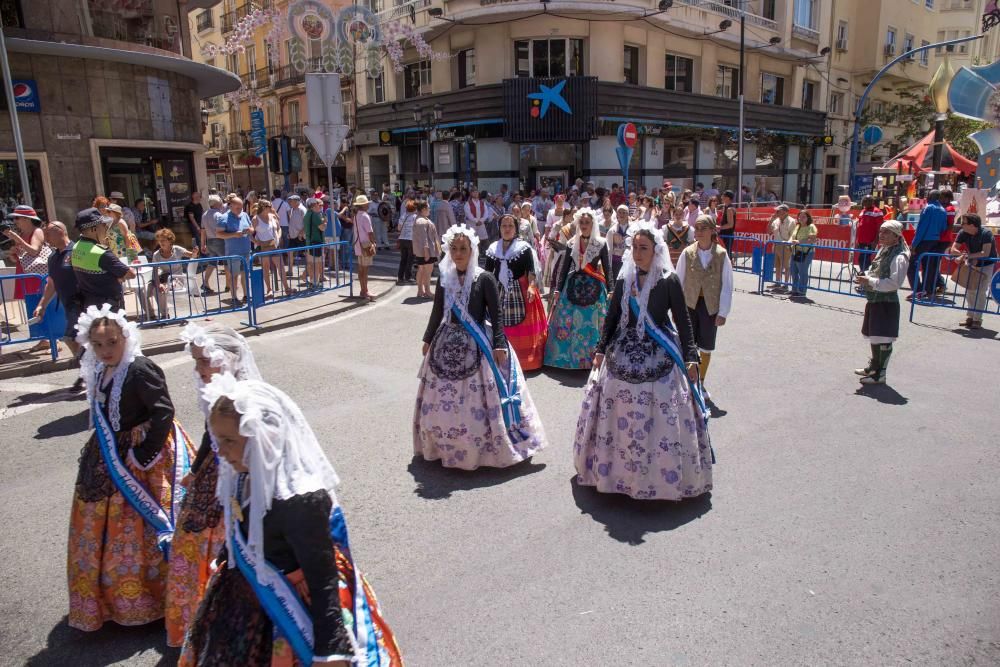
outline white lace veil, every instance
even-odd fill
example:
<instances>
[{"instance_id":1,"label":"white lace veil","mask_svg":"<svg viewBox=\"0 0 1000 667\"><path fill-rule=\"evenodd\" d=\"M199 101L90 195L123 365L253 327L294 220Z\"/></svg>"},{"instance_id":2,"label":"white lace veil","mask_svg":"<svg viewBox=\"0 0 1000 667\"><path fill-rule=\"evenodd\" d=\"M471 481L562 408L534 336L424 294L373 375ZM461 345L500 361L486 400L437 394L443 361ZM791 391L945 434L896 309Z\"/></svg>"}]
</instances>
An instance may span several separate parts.
<instances>
[{"instance_id":1,"label":"white lace veil","mask_svg":"<svg viewBox=\"0 0 1000 667\"><path fill-rule=\"evenodd\" d=\"M337 506L335 490L339 480L333 467L322 450L311 428L297 405L279 389L259 380L238 380L228 372L215 376L203 391L205 401L213 407L223 397L231 399L240 417L239 433L248 438L242 461L249 471L250 509L248 519L248 547L256 554L258 563L264 564L263 518L271 508L273 499L283 499L323 489L330 495L333 505ZM220 458L217 496L224 510L228 548L232 554L231 539L234 523L232 499L236 497L238 474L225 460ZM257 572L258 581L266 584L269 576L268 568L259 568ZM229 567L235 566L234 560L230 558Z\"/></svg>"},{"instance_id":2,"label":"white lace veil","mask_svg":"<svg viewBox=\"0 0 1000 667\"><path fill-rule=\"evenodd\" d=\"M186 344L185 349L189 354L193 345L201 349L203 358L208 360L213 368L223 373L230 373L238 380L262 380L253 355L245 338L230 327L214 323L204 326L191 323L185 326L179 336ZM207 419L210 406L203 400L202 391L205 386L197 371L193 371L194 380L200 408Z\"/></svg>"},{"instance_id":3,"label":"white lace veil","mask_svg":"<svg viewBox=\"0 0 1000 667\"><path fill-rule=\"evenodd\" d=\"M625 328L630 310L628 298L635 292L640 314L635 323L636 332L645 336L645 323L650 292L659 280L675 271L662 231L656 228L655 223L650 221L633 221L630 226L626 243L626 250L622 259L622 267L617 278L623 280L623 313L619 323L619 329ZM654 247L654 256L648 273L641 289L637 285L638 269L633 258L632 247L635 235L640 231L649 233L653 237Z\"/></svg>"},{"instance_id":4,"label":"white lace veil","mask_svg":"<svg viewBox=\"0 0 1000 667\"><path fill-rule=\"evenodd\" d=\"M462 313L467 313L468 302L472 286L476 279L484 270L478 266L478 248L479 240L478 235L470 228L464 224L451 226L441 238L446 248L446 252L439 265L441 286L445 289L444 322L451 322L451 306L457 304ZM451 245L459 236L465 236L470 241L471 253L469 267L464 284L459 279L457 267L451 257Z\"/></svg>"},{"instance_id":5,"label":"white lace veil","mask_svg":"<svg viewBox=\"0 0 1000 667\"><path fill-rule=\"evenodd\" d=\"M570 241L570 254L576 268L581 269L599 255L601 250L606 244L606 239L600 234L600 230L596 220L595 212L589 208L581 208L574 215L574 222L575 230L574 235ZM584 215L589 216L593 222L589 242L582 255L580 251L580 220Z\"/></svg>"},{"instance_id":6,"label":"white lace veil","mask_svg":"<svg viewBox=\"0 0 1000 667\"><path fill-rule=\"evenodd\" d=\"M112 376L110 395L108 399L108 413L112 428L116 432L120 430L120 401L124 380L130 366L137 356L142 356L140 331L136 323L128 321L124 310L113 310L110 304L105 303L101 307L89 306L79 318L75 326L77 332L76 340L85 350L81 362L80 376L85 381L88 406L93 407L105 365L96 358L90 343L90 332L95 322L106 319L117 324L126 340L123 356ZM94 415L91 413L91 424L94 425Z\"/></svg>"}]
</instances>

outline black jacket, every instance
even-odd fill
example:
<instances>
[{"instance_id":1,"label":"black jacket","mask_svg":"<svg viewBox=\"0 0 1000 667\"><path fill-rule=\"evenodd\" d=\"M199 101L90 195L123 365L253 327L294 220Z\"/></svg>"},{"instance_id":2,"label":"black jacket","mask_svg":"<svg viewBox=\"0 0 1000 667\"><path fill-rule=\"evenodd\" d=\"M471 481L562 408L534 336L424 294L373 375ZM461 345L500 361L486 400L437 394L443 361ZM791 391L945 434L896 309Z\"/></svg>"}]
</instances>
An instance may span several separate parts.
<instances>
[{"instance_id":1,"label":"black jacket","mask_svg":"<svg viewBox=\"0 0 1000 667\"><path fill-rule=\"evenodd\" d=\"M662 329L667 330L668 314L672 314L675 327L679 337L680 347L685 362L697 362L699 357L681 284L676 274L672 273L665 278L661 278L651 289L647 306L647 312L652 322ZM601 338L595 352L603 354L617 333L620 320L625 310L628 319L628 326L634 326L636 321L627 300L623 280L617 280L614 286L614 290Z\"/></svg>"},{"instance_id":2,"label":"black jacket","mask_svg":"<svg viewBox=\"0 0 1000 667\"><path fill-rule=\"evenodd\" d=\"M605 277L605 286L609 293L613 285L611 272L612 270L606 243L601 248L600 254L593 259L589 263L592 268L596 269L600 266ZM565 288L566 280L571 271L576 270L572 256L572 248L568 248L560 264L560 270L556 286L556 291L561 291Z\"/></svg>"},{"instance_id":3,"label":"black jacket","mask_svg":"<svg viewBox=\"0 0 1000 667\"><path fill-rule=\"evenodd\" d=\"M529 246L526 245L522 251L511 259L508 263L508 267L513 279L516 281L521 277L529 273L533 273L535 269L533 255ZM501 258L496 257L489 250L485 255L483 268L499 280L500 269L502 264Z\"/></svg>"},{"instance_id":4,"label":"black jacket","mask_svg":"<svg viewBox=\"0 0 1000 667\"><path fill-rule=\"evenodd\" d=\"M487 316L492 325L493 349L506 349L507 342L503 329L499 324L499 295L497 282L492 273L484 270L472 284L467 311L476 322L482 326ZM437 283L433 308L423 339L424 343L431 343L444 317L445 293L439 278Z\"/></svg>"},{"instance_id":5,"label":"black jacket","mask_svg":"<svg viewBox=\"0 0 1000 667\"><path fill-rule=\"evenodd\" d=\"M127 432L137 426L149 422L149 426L144 441L132 447L133 452L138 463L145 468L154 460L161 450L173 427L174 410L163 372L154 362L140 355L131 364L126 374L122 389L119 406L120 420L119 434ZM97 389L99 393L104 395L104 404L101 411L110 424L109 405L112 384ZM177 448L184 443L176 443Z\"/></svg>"}]
</instances>

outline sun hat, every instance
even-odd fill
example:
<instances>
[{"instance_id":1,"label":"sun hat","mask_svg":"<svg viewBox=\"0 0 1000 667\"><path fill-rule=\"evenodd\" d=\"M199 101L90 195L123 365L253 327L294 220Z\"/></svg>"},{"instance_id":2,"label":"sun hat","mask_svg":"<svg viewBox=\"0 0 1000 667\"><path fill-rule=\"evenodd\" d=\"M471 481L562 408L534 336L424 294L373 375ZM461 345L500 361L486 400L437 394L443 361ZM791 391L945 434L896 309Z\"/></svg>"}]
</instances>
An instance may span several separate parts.
<instances>
[{"instance_id":1,"label":"sun hat","mask_svg":"<svg viewBox=\"0 0 1000 667\"><path fill-rule=\"evenodd\" d=\"M112 203L105 208L110 211L114 212L120 215L124 215L122 209L119 205Z\"/></svg>"},{"instance_id":2,"label":"sun hat","mask_svg":"<svg viewBox=\"0 0 1000 667\"><path fill-rule=\"evenodd\" d=\"M32 219L36 221L41 221L33 207L25 205L17 205L10 214L11 217L22 217Z\"/></svg>"},{"instance_id":3,"label":"sun hat","mask_svg":"<svg viewBox=\"0 0 1000 667\"><path fill-rule=\"evenodd\" d=\"M359 206L368 206L370 202L366 195L357 195L352 205L356 207Z\"/></svg>"},{"instance_id":4,"label":"sun hat","mask_svg":"<svg viewBox=\"0 0 1000 667\"><path fill-rule=\"evenodd\" d=\"M112 191L109 196L109 199L120 199L124 200L125 198L123 194L119 191Z\"/></svg>"}]
</instances>

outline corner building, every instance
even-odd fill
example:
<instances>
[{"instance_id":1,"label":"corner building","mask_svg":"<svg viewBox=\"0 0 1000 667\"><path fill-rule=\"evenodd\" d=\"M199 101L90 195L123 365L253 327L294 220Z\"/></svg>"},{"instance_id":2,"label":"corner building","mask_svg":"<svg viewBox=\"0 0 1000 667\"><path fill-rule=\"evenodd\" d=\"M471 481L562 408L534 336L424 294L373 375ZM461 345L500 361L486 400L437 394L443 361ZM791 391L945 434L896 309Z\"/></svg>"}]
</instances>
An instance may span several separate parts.
<instances>
[{"instance_id":1,"label":"corner building","mask_svg":"<svg viewBox=\"0 0 1000 667\"><path fill-rule=\"evenodd\" d=\"M706 188L737 189L739 12L724 2L677 0L664 12L651 0L586 1L470 0L416 1L413 20L435 52L451 57L421 60L412 48L405 53L402 74L387 65L379 77L358 76L358 107L355 138L360 182L371 188L387 183L426 183L432 167L434 187L472 183L494 192L504 183L511 188L568 187L577 177L607 188L623 180L616 153L618 125L632 121L640 133L629 170L629 180L637 185L689 187L700 181ZM748 0L746 7L744 183L755 197L811 202L822 198L823 139L828 130L822 102L828 94L823 72L828 41L819 26L830 26L830 0ZM414 120L414 109L426 112L440 104L442 120L429 133ZM557 93L563 104L543 98L544 86Z\"/></svg>"}]
</instances>

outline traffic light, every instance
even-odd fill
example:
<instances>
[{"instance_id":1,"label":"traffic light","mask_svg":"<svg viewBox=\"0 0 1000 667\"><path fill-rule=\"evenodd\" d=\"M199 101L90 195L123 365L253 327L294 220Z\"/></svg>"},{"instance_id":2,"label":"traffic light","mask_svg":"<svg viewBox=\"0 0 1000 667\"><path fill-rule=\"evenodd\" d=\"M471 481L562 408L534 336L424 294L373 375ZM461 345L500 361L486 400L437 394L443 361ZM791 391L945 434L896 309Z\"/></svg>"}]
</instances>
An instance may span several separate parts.
<instances>
[{"instance_id":1,"label":"traffic light","mask_svg":"<svg viewBox=\"0 0 1000 667\"><path fill-rule=\"evenodd\" d=\"M277 137L272 137L268 139L268 151L267 149L269 169L273 173L281 173L281 158L279 138Z\"/></svg>"}]
</instances>

